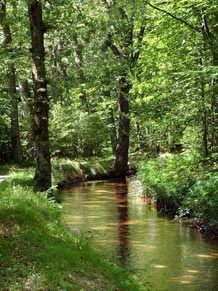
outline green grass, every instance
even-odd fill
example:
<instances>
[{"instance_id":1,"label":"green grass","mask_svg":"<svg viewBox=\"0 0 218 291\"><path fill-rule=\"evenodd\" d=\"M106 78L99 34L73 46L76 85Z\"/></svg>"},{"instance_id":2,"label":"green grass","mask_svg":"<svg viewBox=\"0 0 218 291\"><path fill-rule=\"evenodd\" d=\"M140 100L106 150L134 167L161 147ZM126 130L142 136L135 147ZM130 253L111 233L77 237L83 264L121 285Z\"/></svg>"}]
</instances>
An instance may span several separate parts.
<instances>
[{"instance_id":1,"label":"green grass","mask_svg":"<svg viewBox=\"0 0 218 291\"><path fill-rule=\"evenodd\" d=\"M52 199L47 199L45 194L34 192L32 186L33 169L18 173L11 173L8 179L0 184L0 290L97 290L145 290L135 278L114 263L109 261L84 238L72 236L72 234L64 224L62 220L62 212L59 204L55 203Z\"/></svg>"}]
</instances>

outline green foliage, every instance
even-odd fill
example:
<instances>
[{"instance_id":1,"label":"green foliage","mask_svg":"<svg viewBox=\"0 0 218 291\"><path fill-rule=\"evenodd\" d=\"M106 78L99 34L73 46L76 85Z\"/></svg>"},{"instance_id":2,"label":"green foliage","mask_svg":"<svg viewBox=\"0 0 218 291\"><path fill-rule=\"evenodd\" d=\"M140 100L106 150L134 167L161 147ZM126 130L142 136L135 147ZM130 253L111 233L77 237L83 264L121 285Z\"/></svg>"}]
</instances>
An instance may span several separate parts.
<instances>
[{"instance_id":1,"label":"green foliage","mask_svg":"<svg viewBox=\"0 0 218 291\"><path fill-rule=\"evenodd\" d=\"M51 125L50 129L51 133L51 147L53 155L55 156L75 158L80 156L87 157L94 156L94 155L98 156L102 155L104 148L108 141L108 132L101 117L97 112L90 114L76 110L72 110L71 107L60 106L60 104L57 104L52 111Z\"/></svg>"},{"instance_id":2,"label":"green foliage","mask_svg":"<svg viewBox=\"0 0 218 291\"><path fill-rule=\"evenodd\" d=\"M141 180L148 196L154 198L159 208L164 210L169 213L177 214L178 218L188 220L193 219L207 227L212 226L217 227L218 223L217 217L218 209L218 178L216 166L216 163L208 168L208 161L200 161L199 156L195 156L190 152L186 152L178 155L167 154L155 159L151 159L142 163L139 170L139 177Z\"/></svg>"},{"instance_id":3,"label":"green foliage","mask_svg":"<svg viewBox=\"0 0 218 291\"><path fill-rule=\"evenodd\" d=\"M60 205L56 204L52 199L48 200L44 194L33 192L31 185L32 177L32 170L28 172L16 174L11 174L8 179L0 184L0 263L1 267L0 272L0 289L21 290L32 288L32 290L55 290L59 289L64 290L110 290L117 288L120 290L145 290L136 280L123 270L112 262L108 262L88 241L81 237L76 237L63 225Z\"/></svg>"},{"instance_id":4,"label":"green foliage","mask_svg":"<svg viewBox=\"0 0 218 291\"><path fill-rule=\"evenodd\" d=\"M218 210L218 172L212 173L207 175L204 179L199 180L189 189L180 209L180 216L189 214L191 217L200 219L202 221L206 224L214 224L218 225L218 220L217 216Z\"/></svg>"},{"instance_id":5,"label":"green foliage","mask_svg":"<svg viewBox=\"0 0 218 291\"><path fill-rule=\"evenodd\" d=\"M149 160L146 162L141 164L139 171L140 178L147 189L148 195L152 195L154 197L160 197L167 200L170 197L176 203L182 200L184 195L189 187L191 186L194 180L195 174L193 171L197 164L197 161L192 158L189 154L185 153L179 155L171 154L164 154L159 158Z\"/></svg>"}]
</instances>

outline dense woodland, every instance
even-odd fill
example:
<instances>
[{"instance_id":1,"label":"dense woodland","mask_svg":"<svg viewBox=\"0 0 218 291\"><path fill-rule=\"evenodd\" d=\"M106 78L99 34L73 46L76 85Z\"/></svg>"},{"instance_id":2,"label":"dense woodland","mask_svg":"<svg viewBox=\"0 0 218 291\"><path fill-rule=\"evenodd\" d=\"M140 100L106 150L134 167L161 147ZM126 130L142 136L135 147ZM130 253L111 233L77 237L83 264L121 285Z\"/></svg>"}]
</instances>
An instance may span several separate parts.
<instances>
[{"instance_id":1,"label":"dense woodland","mask_svg":"<svg viewBox=\"0 0 218 291\"><path fill-rule=\"evenodd\" d=\"M113 176L122 177L128 173L129 155L139 153L145 162L141 164L139 171L140 175L151 195L158 196L160 208L166 197L171 208L178 209L187 191L193 197L184 202L182 214L186 211L199 212L205 217L209 208L204 209L208 196L215 214L218 208L217 187L218 115L218 5L216 0L146 1L116 1L110 0L100 1L76 1L0 0L1 41L0 112L0 163L36 161L35 180L40 189L45 190L51 187L52 181L51 159L65 158L69 159L114 156ZM192 205L192 199L197 202Z\"/></svg>"},{"instance_id":2,"label":"dense woodland","mask_svg":"<svg viewBox=\"0 0 218 291\"><path fill-rule=\"evenodd\" d=\"M1 290L72 290L72 283L76 290L146 290L133 278L112 264L107 262L81 238L75 237L61 223L60 212L51 197L52 186L66 182L79 182L91 178L121 178L134 173L141 182L147 198L151 198L158 209L190 224L206 235L218 238L218 30L218 0L142 0L0 0L0 172L7 168L21 169L0 184L0 283ZM90 289L90 281L94 283L94 289Z\"/></svg>"}]
</instances>

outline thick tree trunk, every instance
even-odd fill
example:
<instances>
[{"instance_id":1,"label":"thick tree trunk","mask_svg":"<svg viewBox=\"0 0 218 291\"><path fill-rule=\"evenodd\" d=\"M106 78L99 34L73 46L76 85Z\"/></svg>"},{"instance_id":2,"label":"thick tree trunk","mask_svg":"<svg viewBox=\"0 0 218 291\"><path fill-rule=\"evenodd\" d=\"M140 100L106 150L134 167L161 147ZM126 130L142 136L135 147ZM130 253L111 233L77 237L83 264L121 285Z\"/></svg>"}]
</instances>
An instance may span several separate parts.
<instances>
[{"instance_id":1,"label":"thick tree trunk","mask_svg":"<svg viewBox=\"0 0 218 291\"><path fill-rule=\"evenodd\" d=\"M10 60L9 59L8 70L8 91L10 99L11 111L11 139L12 157L11 157L15 162L20 163L22 159L21 147L20 138L19 119L18 108L18 104L16 88L16 76L14 62L10 55L13 51L12 47L12 36L10 28L8 24L7 25L6 10L6 1L0 1L0 22L3 26L3 30L5 41L4 45L7 52L8 52Z\"/></svg>"},{"instance_id":2,"label":"thick tree trunk","mask_svg":"<svg viewBox=\"0 0 218 291\"><path fill-rule=\"evenodd\" d=\"M120 87L118 102L119 106L119 117L118 136L116 152L115 167L115 172L117 176L125 176L128 170L128 156L129 144L130 122L130 118L129 107L128 94L131 86L128 81L126 76L124 75L122 76L121 76L119 81Z\"/></svg>"},{"instance_id":3,"label":"thick tree trunk","mask_svg":"<svg viewBox=\"0 0 218 291\"><path fill-rule=\"evenodd\" d=\"M28 9L31 35L32 45L31 52L32 50L32 72L34 88L34 115L33 132L36 156L36 166L35 179L38 185L41 190L47 190L51 185L51 166L50 159L49 140L48 123L49 103L47 91L45 64L44 32L44 27L42 19L42 10L40 1L36 0L29 0Z\"/></svg>"}]
</instances>

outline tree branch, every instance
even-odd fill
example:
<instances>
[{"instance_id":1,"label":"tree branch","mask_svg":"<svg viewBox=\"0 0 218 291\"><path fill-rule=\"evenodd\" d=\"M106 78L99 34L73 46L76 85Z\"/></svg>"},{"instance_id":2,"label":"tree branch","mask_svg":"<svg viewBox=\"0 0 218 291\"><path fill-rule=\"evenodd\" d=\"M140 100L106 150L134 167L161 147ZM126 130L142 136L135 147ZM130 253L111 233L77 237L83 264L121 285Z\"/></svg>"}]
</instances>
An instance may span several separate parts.
<instances>
[{"instance_id":1,"label":"tree branch","mask_svg":"<svg viewBox=\"0 0 218 291\"><path fill-rule=\"evenodd\" d=\"M132 62L135 63L138 59L140 55L140 49L143 39L145 30L145 26L144 24L140 27L140 31L139 31L137 39L138 41L139 46L137 50L133 53L132 58Z\"/></svg>"},{"instance_id":2,"label":"tree branch","mask_svg":"<svg viewBox=\"0 0 218 291\"><path fill-rule=\"evenodd\" d=\"M195 31L201 33L200 29L197 28L186 21L174 15L167 11L156 6L155 6L149 2L147 1L145 1L145 5L146 4L153 8L154 9L159 11L169 16L175 20L185 25L190 29Z\"/></svg>"},{"instance_id":3,"label":"tree branch","mask_svg":"<svg viewBox=\"0 0 218 291\"><path fill-rule=\"evenodd\" d=\"M123 52L123 51L114 44L111 38L111 35L108 35L107 40L106 38L105 44L107 47L111 49L114 55L119 57L121 59L127 59L126 55Z\"/></svg>"}]
</instances>

